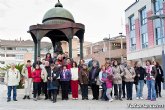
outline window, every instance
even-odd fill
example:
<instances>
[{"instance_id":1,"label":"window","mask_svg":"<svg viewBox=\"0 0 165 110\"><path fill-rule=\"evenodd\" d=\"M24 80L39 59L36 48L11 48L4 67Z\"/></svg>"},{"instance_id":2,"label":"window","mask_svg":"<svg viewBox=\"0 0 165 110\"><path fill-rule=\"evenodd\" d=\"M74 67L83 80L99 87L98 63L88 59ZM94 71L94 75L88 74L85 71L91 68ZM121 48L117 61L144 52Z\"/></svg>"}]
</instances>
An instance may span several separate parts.
<instances>
[{"instance_id":1,"label":"window","mask_svg":"<svg viewBox=\"0 0 165 110\"><path fill-rule=\"evenodd\" d=\"M6 57L15 57L15 54L6 54Z\"/></svg>"},{"instance_id":2,"label":"window","mask_svg":"<svg viewBox=\"0 0 165 110\"><path fill-rule=\"evenodd\" d=\"M22 55L16 55L16 59L23 59L24 56Z\"/></svg>"},{"instance_id":3,"label":"window","mask_svg":"<svg viewBox=\"0 0 165 110\"><path fill-rule=\"evenodd\" d=\"M136 38L135 37L131 37L130 40L130 45L131 51L136 50Z\"/></svg>"},{"instance_id":4,"label":"window","mask_svg":"<svg viewBox=\"0 0 165 110\"><path fill-rule=\"evenodd\" d=\"M165 0L154 0L153 5L154 3L154 10L155 14L159 15L162 14L163 14L163 1Z\"/></svg>"},{"instance_id":5,"label":"window","mask_svg":"<svg viewBox=\"0 0 165 110\"><path fill-rule=\"evenodd\" d=\"M5 64L5 61L0 61L0 64Z\"/></svg>"},{"instance_id":6,"label":"window","mask_svg":"<svg viewBox=\"0 0 165 110\"><path fill-rule=\"evenodd\" d=\"M147 48L148 46L148 34L146 33L144 33L141 35L142 39L142 48Z\"/></svg>"},{"instance_id":7,"label":"window","mask_svg":"<svg viewBox=\"0 0 165 110\"><path fill-rule=\"evenodd\" d=\"M0 57L5 57L5 54L0 54Z\"/></svg>"},{"instance_id":8,"label":"window","mask_svg":"<svg viewBox=\"0 0 165 110\"><path fill-rule=\"evenodd\" d=\"M133 15L129 17L130 25L130 49L131 51L136 50L136 43L135 30L135 24L134 15Z\"/></svg>"},{"instance_id":9,"label":"window","mask_svg":"<svg viewBox=\"0 0 165 110\"><path fill-rule=\"evenodd\" d=\"M133 30L135 30L135 24L134 15L133 15L129 18L130 24L130 28L131 32Z\"/></svg>"},{"instance_id":10,"label":"window","mask_svg":"<svg viewBox=\"0 0 165 110\"><path fill-rule=\"evenodd\" d=\"M156 45L161 45L162 41L161 33L161 29L159 27L155 29L156 37Z\"/></svg>"},{"instance_id":11,"label":"window","mask_svg":"<svg viewBox=\"0 0 165 110\"><path fill-rule=\"evenodd\" d=\"M141 25L143 25L147 23L147 16L146 11L146 7L144 8L140 11L141 21Z\"/></svg>"}]
</instances>

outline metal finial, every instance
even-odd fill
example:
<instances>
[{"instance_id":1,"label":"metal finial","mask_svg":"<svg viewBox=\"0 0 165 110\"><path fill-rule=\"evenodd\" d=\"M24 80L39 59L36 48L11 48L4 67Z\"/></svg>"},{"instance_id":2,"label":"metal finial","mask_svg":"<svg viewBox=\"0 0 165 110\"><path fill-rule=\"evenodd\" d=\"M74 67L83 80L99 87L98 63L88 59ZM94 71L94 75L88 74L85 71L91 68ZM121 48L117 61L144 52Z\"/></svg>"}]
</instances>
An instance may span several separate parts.
<instances>
[{"instance_id":1,"label":"metal finial","mask_svg":"<svg viewBox=\"0 0 165 110\"><path fill-rule=\"evenodd\" d=\"M56 3L55 7L63 7L63 6L60 2L60 0L58 0L58 3Z\"/></svg>"}]
</instances>

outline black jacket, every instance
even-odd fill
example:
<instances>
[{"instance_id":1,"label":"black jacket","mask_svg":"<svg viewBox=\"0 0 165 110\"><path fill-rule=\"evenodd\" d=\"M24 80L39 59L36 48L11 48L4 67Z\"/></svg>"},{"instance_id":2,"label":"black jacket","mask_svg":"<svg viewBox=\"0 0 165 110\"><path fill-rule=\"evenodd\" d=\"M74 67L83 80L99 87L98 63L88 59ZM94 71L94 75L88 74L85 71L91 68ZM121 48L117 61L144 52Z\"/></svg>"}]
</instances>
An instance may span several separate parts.
<instances>
[{"instance_id":1,"label":"black jacket","mask_svg":"<svg viewBox=\"0 0 165 110\"><path fill-rule=\"evenodd\" d=\"M136 75L134 79L135 84L138 84L139 79L140 80L144 80L144 78L146 74L146 72L144 68L142 67L136 67L135 69ZM138 77L138 75L139 73L140 77Z\"/></svg>"},{"instance_id":2,"label":"black jacket","mask_svg":"<svg viewBox=\"0 0 165 110\"><path fill-rule=\"evenodd\" d=\"M96 84L96 79L97 79L99 75L100 69L101 68L97 67L94 68L93 66L89 73L89 83L92 84ZM95 68L97 68L96 69L95 74L93 79L92 76L93 72Z\"/></svg>"},{"instance_id":3,"label":"black jacket","mask_svg":"<svg viewBox=\"0 0 165 110\"><path fill-rule=\"evenodd\" d=\"M156 81L161 81L163 76L163 71L161 67L162 66L157 66L159 67L156 67L157 72Z\"/></svg>"}]
</instances>

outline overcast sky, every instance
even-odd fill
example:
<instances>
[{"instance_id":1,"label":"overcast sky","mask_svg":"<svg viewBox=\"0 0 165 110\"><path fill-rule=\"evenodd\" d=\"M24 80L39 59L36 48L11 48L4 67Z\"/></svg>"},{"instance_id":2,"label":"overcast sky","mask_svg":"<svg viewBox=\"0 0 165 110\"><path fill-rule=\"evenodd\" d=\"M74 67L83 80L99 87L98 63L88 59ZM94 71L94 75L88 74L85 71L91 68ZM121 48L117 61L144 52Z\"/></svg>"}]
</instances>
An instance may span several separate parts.
<instances>
[{"instance_id":1,"label":"overcast sky","mask_svg":"<svg viewBox=\"0 0 165 110\"><path fill-rule=\"evenodd\" d=\"M88 41L96 42L103 39L104 37L108 37L110 33L111 38L112 37L116 36L120 33L118 32L123 32L125 36L125 17L124 12L126 8L132 4L136 0L60 0L63 5L64 8L70 11L73 15L76 22L85 24L85 40ZM55 4L59 0L0 0L0 39L19 39L20 37L23 39L31 39L31 37L27 32L29 28L30 25L33 25L38 23L42 23L42 19L44 15L49 9L53 8ZM48 39L43 39L46 40Z\"/></svg>"}]
</instances>

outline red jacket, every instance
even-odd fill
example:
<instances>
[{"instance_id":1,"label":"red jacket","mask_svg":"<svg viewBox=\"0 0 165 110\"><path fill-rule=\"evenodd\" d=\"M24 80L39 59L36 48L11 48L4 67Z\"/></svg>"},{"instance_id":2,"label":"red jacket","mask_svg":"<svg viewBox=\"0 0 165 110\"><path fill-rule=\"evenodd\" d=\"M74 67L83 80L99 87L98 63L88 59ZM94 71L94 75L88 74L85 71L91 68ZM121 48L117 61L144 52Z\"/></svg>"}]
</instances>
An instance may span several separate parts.
<instances>
[{"instance_id":1,"label":"red jacket","mask_svg":"<svg viewBox=\"0 0 165 110\"><path fill-rule=\"evenodd\" d=\"M32 72L33 83L34 82L41 82L42 78L41 80L41 69L34 69L36 70Z\"/></svg>"},{"instance_id":2,"label":"red jacket","mask_svg":"<svg viewBox=\"0 0 165 110\"><path fill-rule=\"evenodd\" d=\"M67 69L71 70L72 66L71 64L67 64Z\"/></svg>"}]
</instances>

